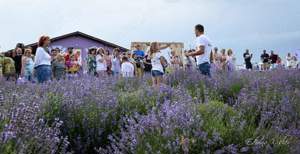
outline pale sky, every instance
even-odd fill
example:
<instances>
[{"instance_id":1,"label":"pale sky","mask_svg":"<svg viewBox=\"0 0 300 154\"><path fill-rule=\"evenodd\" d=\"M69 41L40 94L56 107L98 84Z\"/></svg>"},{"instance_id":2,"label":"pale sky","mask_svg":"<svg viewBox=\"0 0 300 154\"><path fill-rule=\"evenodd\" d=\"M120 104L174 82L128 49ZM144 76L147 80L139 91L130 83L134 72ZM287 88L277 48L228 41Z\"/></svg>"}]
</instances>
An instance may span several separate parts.
<instances>
[{"instance_id":1,"label":"pale sky","mask_svg":"<svg viewBox=\"0 0 300 154\"><path fill-rule=\"evenodd\" d=\"M234 51L239 63L242 63L242 54L247 47L255 54L255 60L259 59L262 49L273 50L280 54L283 58L287 52L291 52L300 49L300 0L109 0L105 1L99 0L0 0L0 21L1 25L0 32L0 42L1 50L4 51L14 48L16 43L21 42L27 44L36 42L40 35L49 35L53 37L76 31L80 31L120 45L129 48L132 41L169 41L184 42L186 48L191 48L194 38L194 26L199 23L204 25L206 29L206 34L213 40L213 45L222 48L232 48Z\"/></svg>"}]
</instances>

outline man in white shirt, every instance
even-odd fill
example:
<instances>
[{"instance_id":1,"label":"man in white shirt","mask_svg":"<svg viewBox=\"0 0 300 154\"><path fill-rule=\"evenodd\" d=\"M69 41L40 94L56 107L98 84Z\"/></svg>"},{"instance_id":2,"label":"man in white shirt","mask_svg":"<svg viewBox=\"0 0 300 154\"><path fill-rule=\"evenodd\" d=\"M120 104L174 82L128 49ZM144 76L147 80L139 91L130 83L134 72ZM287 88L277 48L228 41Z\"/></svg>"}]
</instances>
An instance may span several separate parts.
<instances>
[{"instance_id":1,"label":"man in white shirt","mask_svg":"<svg viewBox=\"0 0 300 154\"><path fill-rule=\"evenodd\" d=\"M195 56L196 58L197 65L201 73L204 75L210 76L210 54L212 47L212 45L210 39L205 35L204 34L204 26L203 26L199 24L195 26L196 41L195 42L196 48L194 52L185 53L186 56Z\"/></svg>"},{"instance_id":2,"label":"man in white shirt","mask_svg":"<svg viewBox=\"0 0 300 154\"><path fill-rule=\"evenodd\" d=\"M135 69L133 64L130 62L129 61L128 57L123 57L122 60L121 71L122 77L128 78L129 77L134 77L134 73Z\"/></svg>"}]
</instances>

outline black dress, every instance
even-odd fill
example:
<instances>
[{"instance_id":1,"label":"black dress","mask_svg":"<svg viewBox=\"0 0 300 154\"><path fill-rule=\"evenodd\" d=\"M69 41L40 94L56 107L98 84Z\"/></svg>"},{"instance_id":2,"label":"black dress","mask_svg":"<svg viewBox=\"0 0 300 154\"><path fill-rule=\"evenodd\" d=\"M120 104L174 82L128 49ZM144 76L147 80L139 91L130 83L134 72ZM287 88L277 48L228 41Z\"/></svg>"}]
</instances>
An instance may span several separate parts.
<instances>
[{"instance_id":1,"label":"black dress","mask_svg":"<svg viewBox=\"0 0 300 154\"><path fill-rule=\"evenodd\" d=\"M18 55L13 58L13 59L15 63L15 66L16 74L18 77L21 73L22 65L22 55Z\"/></svg>"}]
</instances>

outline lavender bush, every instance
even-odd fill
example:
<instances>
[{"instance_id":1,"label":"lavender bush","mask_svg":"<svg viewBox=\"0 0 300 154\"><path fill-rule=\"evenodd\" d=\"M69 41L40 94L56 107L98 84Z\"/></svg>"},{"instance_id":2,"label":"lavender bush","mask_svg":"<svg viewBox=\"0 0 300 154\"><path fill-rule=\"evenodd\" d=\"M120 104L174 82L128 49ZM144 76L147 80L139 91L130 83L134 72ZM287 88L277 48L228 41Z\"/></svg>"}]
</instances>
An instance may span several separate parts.
<instances>
[{"instance_id":1,"label":"lavender bush","mask_svg":"<svg viewBox=\"0 0 300 154\"><path fill-rule=\"evenodd\" d=\"M300 70L276 70L266 72L216 72L212 78L208 78L195 71L178 71L166 76L166 84L159 89L155 89L150 86L151 79L148 75L142 79L119 79L110 77L96 78L87 76L60 81L55 81L41 85L26 83L17 84L5 81L0 81L0 153L119 153L177 153L285 153L300 153Z\"/></svg>"}]
</instances>

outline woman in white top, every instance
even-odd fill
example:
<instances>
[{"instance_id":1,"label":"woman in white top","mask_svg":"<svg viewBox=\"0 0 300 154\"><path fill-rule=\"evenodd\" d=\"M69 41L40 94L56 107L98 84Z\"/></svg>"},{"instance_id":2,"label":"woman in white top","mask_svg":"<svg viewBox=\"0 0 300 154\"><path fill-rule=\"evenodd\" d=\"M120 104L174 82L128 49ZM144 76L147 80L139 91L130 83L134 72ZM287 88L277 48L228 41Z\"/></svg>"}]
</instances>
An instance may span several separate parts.
<instances>
[{"instance_id":1,"label":"woman in white top","mask_svg":"<svg viewBox=\"0 0 300 154\"><path fill-rule=\"evenodd\" d=\"M106 73L107 68L106 63L104 57L104 52L105 52L103 48L99 48L97 52L96 59L96 70L98 75L105 75Z\"/></svg>"},{"instance_id":2,"label":"woman in white top","mask_svg":"<svg viewBox=\"0 0 300 154\"><path fill-rule=\"evenodd\" d=\"M233 53L232 49L228 49L227 53L228 57L227 55L227 61L228 71L235 71L235 60L236 60L233 54Z\"/></svg>"},{"instance_id":3,"label":"woman in white top","mask_svg":"<svg viewBox=\"0 0 300 154\"><path fill-rule=\"evenodd\" d=\"M51 78L52 73L51 70L51 62L52 58L49 53L50 53L48 47L50 43L50 37L48 36L42 36L39 40L38 45L38 49L37 47L36 54L34 64L35 73L39 83L43 83L50 80Z\"/></svg>"},{"instance_id":4,"label":"woman in white top","mask_svg":"<svg viewBox=\"0 0 300 154\"><path fill-rule=\"evenodd\" d=\"M291 63L291 62L293 59L292 55L290 54L292 53L288 53L287 57L286 58L286 65L289 70L292 66Z\"/></svg>"},{"instance_id":5,"label":"woman in white top","mask_svg":"<svg viewBox=\"0 0 300 154\"><path fill-rule=\"evenodd\" d=\"M169 44L165 46L161 47L159 43L157 42L152 42L150 46L150 52L149 50L150 55L152 68L151 72L152 76L152 84L155 88L155 86L159 87L162 80L162 78L164 74L164 67L166 64L164 59L160 51L161 50L169 47L170 46Z\"/></svg>"},{"instance_id":6,"label":"woman in white top","mask_svg":"<svg viewBox=\"0 0 300 154\"><path fill-rule=\"evenodd\" d=\"M129 61L128 56L127 58L126 56L122 58L121 72L122 76L123 77L127 78L130 77L134 77L135 68L133 64L130 62Z\"/></svg>"},{"instance_id":7,"label":"woman in white top","mask_svg":"<svg viewBox=\"0 0 300 154\"><path fill-rule=\"evenodd\" d=\"M290 66L292 69L296 69L297 68L297 64L298 64L296 56L292 56L292 60L290 62Z\"/></svg>"}]
</instances>

